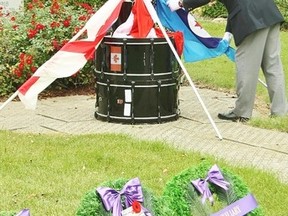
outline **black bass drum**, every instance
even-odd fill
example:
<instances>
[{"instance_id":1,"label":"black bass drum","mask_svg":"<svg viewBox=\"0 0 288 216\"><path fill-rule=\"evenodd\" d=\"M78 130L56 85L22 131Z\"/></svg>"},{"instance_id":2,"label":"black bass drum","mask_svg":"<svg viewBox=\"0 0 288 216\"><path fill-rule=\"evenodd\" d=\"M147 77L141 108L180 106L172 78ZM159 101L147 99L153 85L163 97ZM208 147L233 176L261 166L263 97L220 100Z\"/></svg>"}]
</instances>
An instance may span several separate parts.
<instances>
[{"instance_id":1,"label":"black bass drum","mask_svg":"<svg viewBox=\"0 0 288 216\"><path fill-rule=\"evenodd\" d=\"M176 78L179 76L179 68L178 63L165 38L145 38L141 39L137 38L115 38L106 36L96 51L95 60L96 66L95 68L96 78L107 80L122 81L131 80L129 81L144 80L156 80Z\"/></svg>"},{"instance_id":2,"label":"black bass drum","mask_svg":"<svg viewBox=\"0 0 288 216\"><path fill-rule=\"evenodd\" d=\"M178 103L179 80L180 74L179 65L165 38L114 38L106 36L97 49L95 53L96 99L96 105L95 118L102 120L137 123L135 122L160 122L178 119L179 114Z\"/></svg>"},{"instance_id":3,"label":"black bass drum","mask_svg":"<svg viewBox=\"0 0 288 216\"><path fill-rule=\"evenodd\" d=\"M108 80L105 82L97 81L97 89L96 87L97 95L95 117L101 120L124 122L134 123L141 122L156 122L160 123L164 121L175 120L179 118L178 99L179 84L178 80L169 79L171 80L145 81L137 81L139 82L132 81L129 83L112 83Z\"/></svg>"}]
</instances>

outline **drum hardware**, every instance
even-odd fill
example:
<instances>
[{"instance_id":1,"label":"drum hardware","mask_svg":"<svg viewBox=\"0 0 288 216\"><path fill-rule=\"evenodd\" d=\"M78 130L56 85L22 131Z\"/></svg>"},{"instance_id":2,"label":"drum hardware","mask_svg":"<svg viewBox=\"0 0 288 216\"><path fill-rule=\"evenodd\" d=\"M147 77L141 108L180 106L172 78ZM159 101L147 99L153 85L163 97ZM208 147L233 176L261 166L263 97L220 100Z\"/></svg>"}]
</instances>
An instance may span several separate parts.
<instances>
[{"instance_id":1,"label":"drum hardware","mask_svg":"<svg viewBox=\"0 0 288 216\"><path fill-rule=\"evenodd\" d=\"M133 38L114 38L106 36L102 41L100 48L95 51L95 68L96 84L95 89L96 93L95 114L95 118L106 121L127 122L133 124L142 122L147 123L155 122L160 123L166 121L177 120L180 112L178 108L179 103L178 98L178 94L180 83L179 79L180 71L178 64L167 42L164 38L143 38L139 39Z\"/></svg>"}]
</instances>

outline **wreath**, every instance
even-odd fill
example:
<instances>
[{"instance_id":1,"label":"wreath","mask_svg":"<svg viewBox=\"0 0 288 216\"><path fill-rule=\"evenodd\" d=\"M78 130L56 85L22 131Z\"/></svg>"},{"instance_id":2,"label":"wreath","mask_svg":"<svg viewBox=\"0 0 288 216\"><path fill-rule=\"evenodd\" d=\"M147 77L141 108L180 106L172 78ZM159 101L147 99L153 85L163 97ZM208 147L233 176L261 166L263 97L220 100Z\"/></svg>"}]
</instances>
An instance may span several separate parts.
<instances>
[{"instance_id":1,"label":"wreath","mask_svg":"<svg viewBox=\"0 0 288 216\"><path fill-rule=\"evenodd\" d=\"M76 214L78 216L112 216L114 211L116 211L115 208L108 210L106 204L105 206L106 201L103 201L103 190L107 190L122 191L125 186L131 181L137 180L138 178L127 181L127 179L118 179L114 181L109 181L104 183L99 187L88 192L82 199L79 207ZM160 197L159 199L153 195L150 190L142 186L141 185L142 195L143 193L143 198L140 203L141 207L145 213L145 215L154 215L152 216L161 215L165 216L169 215L173 216L172 210L170 210ZM139 208L137 204L131 202L128 206L124 203L127 201L125 197L121 196L120 204L123 209L133 205L136 209Z\"/></svg>"},{"instance_id":2,"label":"wreath","mask_svg":"<svg viewBox=\"0 0 288 216\"><path fill-rule=\"evenodd\" d=\"M250 195L249 189L241 179L226 169L219 169L222 178L221 181L221 186L203 181L203 179L207 179L207 174L211 169L216 167L215 165L211 168L211 164L204 160L199 166L189 168L183 171L178 175L175 176L167 183L163 192L163 198L170 209L172 209L176 215L187 216L195 215L196 216L207 216L220 209L236 202ZM259 206L247 214L249 216L260 216L264 215L263 211ZM206 185L207 188L206 192L197 187L200 185Z\"/></svg>"}]
</instances>

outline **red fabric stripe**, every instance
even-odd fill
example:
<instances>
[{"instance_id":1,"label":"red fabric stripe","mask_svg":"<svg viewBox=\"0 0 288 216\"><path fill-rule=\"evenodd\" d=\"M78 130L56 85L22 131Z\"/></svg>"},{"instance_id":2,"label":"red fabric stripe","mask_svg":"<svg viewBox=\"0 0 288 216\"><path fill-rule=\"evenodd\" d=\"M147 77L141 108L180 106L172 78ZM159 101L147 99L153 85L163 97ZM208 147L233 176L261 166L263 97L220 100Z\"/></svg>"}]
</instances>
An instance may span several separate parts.
<instances>
[{"instance_id":1,"label":"red fabric stripe","mask_svg":"<svg viewBox=\"0 0 288 216\"><path fill-rule=\"evenodd\" d=\"M169 32L166 34L170 37L173 37L175 44L176 50L179 56L181 56L183 52L184 44L184 36L182 32L178 31L174 32ZM155 28L155 30L157 37L159 37L163 38L164 36L162 32L159 28Z\"/></svg>"},{"instance_id":2,"label":"red fabric stripe","mask_svg":"<svg viewBox=\"0 0 288 216\"><path fill-rule=\"evenodd\" d=\"M84 54L88 52L88 51L92 48L90 47L95 45L95 41L72 41L74 42L69 42L64 45L61 49L61 51L73 52L78 53L82 53Z\"/></svg>"},{"instance_id":3,"label":"red fabric stripe","mask_svg":"<svg viewBox=\"0 0 288 216\"><path fill-rule=\"evenodd\" d=\"M136 38L146 38L146 37L154 25L154 23L149 12L148 11L145 5L143 0L137 0L132 9L132 13L134 14L134 20L130 34L132 36Z\"/></svg>"},{"instance_id":4,"label":"red fabric stripe","mask_svg":"<svg viewBox=\"0 0 288 216\"><path fill-rule=\"evenodd\" d=\"M85 57L87 60L92 58L95 51L95 48L98 44L103 38L106 34L107 31L112 25L118 17L121 9L122 4L124 0L122 0L117 6L112 13L105 22L100 28L98 32L94 41L77 41L69 42L64 46L61 49L61 51L73 52L77 53L81 53L85 54Z\"/></svg>"},{"instance_id":5,"label":"red fabric stripe","mask_svg":"<svg viewBox=\"0 0 288 216\"><path fill-rule=\"evenodd\" d=\"M18 90L22 95L25 95L32 85L37 82L40 77L36 76L33 76L29 78Z\"/></svg>"}]
</instances>

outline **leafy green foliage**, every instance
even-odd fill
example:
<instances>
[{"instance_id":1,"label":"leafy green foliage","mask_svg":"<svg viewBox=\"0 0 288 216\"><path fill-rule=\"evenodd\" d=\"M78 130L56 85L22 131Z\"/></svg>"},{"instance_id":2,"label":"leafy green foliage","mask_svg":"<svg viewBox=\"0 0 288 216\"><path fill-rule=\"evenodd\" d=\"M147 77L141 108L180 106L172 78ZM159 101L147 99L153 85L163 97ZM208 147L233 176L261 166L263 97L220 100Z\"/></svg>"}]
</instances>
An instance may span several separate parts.
<instances>
[{"instance_id":1,"label":"leafy green foliage","mask_svg":"<svg viewBox=\"0 0 288 216\"><path fill-rule=\"evenodd\" d=\"M0 82L1 80L0 96L6 95L14 91L30 77L34 72L60 49L64 45L84 26L86 22L95 12L93 8L87 4L77 4L71 5L61 4L56 0L43 2L39 0L34 0L26 5L24 12L15 12L8 14L4 14L0 15L0 41L1 45L0 50ZM62 88L65 87L67 88L79 85L83 85L91 83L93 74L91 72L92 61L89 61L83 69L74 75L68 78L62 79L54 84L54 87Z\"/></svg>"},{"instance_id":2,"label":"leafy green foliage","mask_svg":"<svg viewBox=\"0 0 288 216\"><path fill-rule=\"evenodd\" d=\"M285 21L286 22L282 24L282 29L287 30L288 30L288 1L286 0L276 0L275 3L276 1L277 5L279 8L281 12L284 17Z\"/></svg>"},{"instance_id":3,"label":"leafy green foliage","mask_svg":"<svg viewBox=\"0 0 288 216\"><path fill-rule=\"evenodd\" d=\"M227 17L227 11L223 4L218 1L216 1L212 3L207 5L203 6L202 11L202 16L211 18L226 17Z\"/></svg>"},{"instance_id":4,"label":"leafy green foliage","mask_svg":"<svg viewBox=\"0 0 288 216\"><path fill-rule=\"evenodd\" d=\"M222 17L226 18L228 15L226 8L224 6L221 2L217 0L215 1L211 1L213 2L209 4L202 7L201 10L201 15L205 17L214 18L220 18L218 17L224 18ZM275 1L282 14L284 17L285 21L282 26L282 29L288 29L288 1L286 0L277 0Z\"/></svg>"},{"instance_id":5,"label":"leafy green foliage","mask_svg":"<svg viewBox=\"0 0 288 216\"><path fill-rule=\"evenodd\" d=\"M219 188L219 187L212 184L208 184L213 196L216 196L214 206L210 206L210 203L205 202L205 206L201 206L202 204L199 198L199 195L195 191L194 187L191 187L191 181L201 178L204 179L206 178L208 172L212 165L208 161L204 161L197 166L194 166L183 171L179 174L175 176L169 181L164 189L164 196L165 200L170 208L176 212L176 215L187 216L195 215L196 216L209 216L213 212L215 212L215 207L221 206L219 210L223 208L223 204L228 205L237 200L247 195L249 192L248 186L236 175L230 171L226 169L221 169L221 173L223 174L225 180L230 183L228 191ZM255 216L264 215L262 208L257 208L252 212L247 215L251 216ZM222 205L218 203L222 201Z\"/></svg>"}]
</instances>

